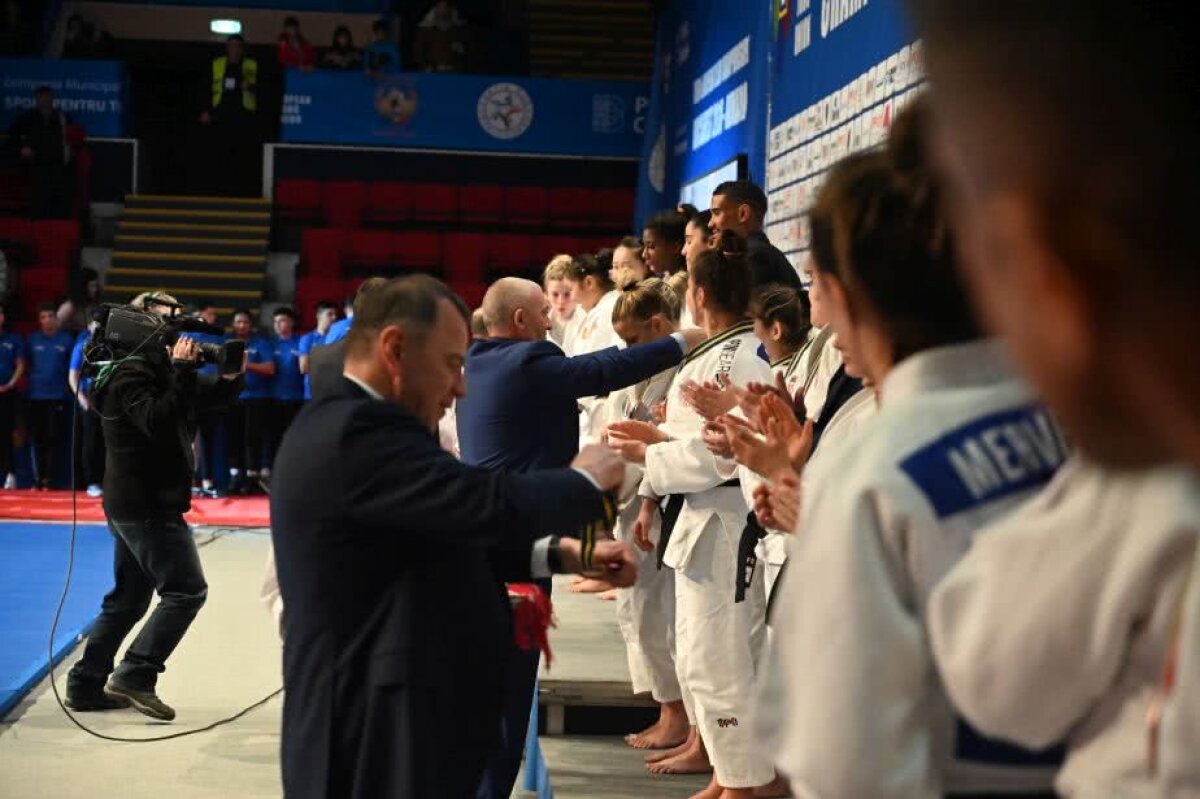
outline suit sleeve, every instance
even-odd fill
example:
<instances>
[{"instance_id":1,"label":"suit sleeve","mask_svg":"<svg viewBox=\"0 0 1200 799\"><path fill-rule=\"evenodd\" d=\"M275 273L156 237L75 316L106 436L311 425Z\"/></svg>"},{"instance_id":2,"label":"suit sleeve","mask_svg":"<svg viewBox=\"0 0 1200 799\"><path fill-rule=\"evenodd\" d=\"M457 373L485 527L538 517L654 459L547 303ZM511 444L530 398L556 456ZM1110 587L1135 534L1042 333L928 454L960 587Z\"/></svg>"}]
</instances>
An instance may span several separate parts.
<instances>
[{"instance_id":1,"label":"suit sleeve","mask_svg":"<svg viewBox=\"0 0 1200 799\"><path fill-rule=\"evenodd\" d=\"M347 430L342 452L356 454L343 459L343 494L356 525L383 533L395 529L396 519L420 520L405 526L419 533L414 546L438 547L472 545L496 548L519 542L525 554L527 571L529 547L534 539L551 534L574 534L604 516L602 496L584 476L568 468L520 474L499 472L467 466L439 448L435 439L412 422L397 423L392 416L383 424L362 418L374 411L368 408Z\"/></svg>"},{"instance_id":2,"label":"suit sleeve","mask_svg":"<svg viewBox=\"0 0 1200 799\"><path fill-rule=\"evenodd\" d=\"M540 342L532 348L526 366L551 385L559 387L573 398L604 395L647 379L679 363L684 357L679 345L673 338L669 338L624 349L609 348L580 356L566 357L558 347L550 342Z\"/></svg>"}]
</instances>

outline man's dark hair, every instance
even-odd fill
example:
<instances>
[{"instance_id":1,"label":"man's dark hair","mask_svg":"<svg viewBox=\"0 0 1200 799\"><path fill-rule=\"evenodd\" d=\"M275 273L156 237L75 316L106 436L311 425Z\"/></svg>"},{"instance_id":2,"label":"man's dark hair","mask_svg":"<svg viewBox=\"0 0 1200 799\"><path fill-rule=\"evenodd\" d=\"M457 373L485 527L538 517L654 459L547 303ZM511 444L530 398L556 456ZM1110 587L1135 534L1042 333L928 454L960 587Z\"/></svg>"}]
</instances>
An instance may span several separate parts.
<instances>
[{"instance_id":1,"label":"man's dark hair","mask_svg":"<svg viewBox=\"0 0 1200 799\"><path fill-rule=\"evenodd\" d=\"M766 215L768 206L766 195L761 188L749 180L736 180L720 183L713 192L713 196L723 196L738 205L747 204L761 221Z\"/></svg>"},{"instance_id":2,"label":"man's dark hair","mask_svg":"<svg viewBox=\"0 0 1200 799\"><path fill-rule=\"evenodd\" d=\"M347 354L359 353L366 349L371 339L381 330L390 325L401 325L410 335L419 340L433 328L437 321L439 304L443 299L450 302L469 328L471 313L464 301L444 283L430 276L417 274L389 280L378 278L383 284L372 288L364 294L361 289L356 300L354 322L346 339Z\"/></svg>"},{"instance_id":3,"label":"man's dark hair","mask_svg":"<svg viewBox=\"0 0 1200 799\"><path fill-rule=\"evenodd\" d=\"M750 302L753 278L746 254L742 252L732 253L723 253L717 250L709 250L700 254L692 268L689 277L696 287L704 289L707 302L713 306L733 315L742 316L747 314Z\"/></svg>"},{"instance_id":4,"label":"man's dark hair","mask_svg":"<svg viewBox=\"0 0 1200 799\"><path fill-rule=\"evenodd\" d=\"M237 42L245 44L245 38L240 34L233 34L226 38L226 43L233 42Z\"/></svg>"},{"instance_id":5,"label":"man's dark hair","mask_svg":"<svg viewBox=\"0 0 1200 799\"><path fill-rule=\"evenodd\" d=\"M45 312L57 313L57 306L52 302L45 301L38 303L37 308L38 314Z\"/></svg>"},{"instance_id":6,"label":"man's dark hair","mask_svg":"<svg viewBox=\"0 0 1200 799\"><path fill-rule=\"evenodd\" d=\"M315 310L318 315L325 310L337 310L337 306L332 300L322 300L317 303Z\"/></svg>"},{"instance_id":7,"label":"man's dark hair","mask_svg":"<svg viewBox=\"0 0 1200 799\"><path fill-rule=\"evenodd\" d=\"M1175 286L1174 297L1186 296L1200 285L1200 270L1196 269L1195 191L1200 182L1200 155L1193 136L1200 115L1200 83L1196 67L1196 39L1187 4L1162 2L1122 3L1100 0L908 0L925 41L925 60L934 83L939 114L954 111L960 124L964 108L983 129L992 131L983 160L967 153L990 187L1011 188L1029 198L1044 241L1067 265L1086 274L1089 284L1109 290L1112 302L1126 301L1126 292L1149 277L1152 287ZM1008 112L1020 107L1017 119Z\"/></svg>"},{"instance_id":8,"label":"man's dark hair","mask_svg":"<svg viewBox=\"0 0 1200 799\"><path fill-rule=\"evenodd\" d=\"M196 310L198 312L203 312L207 310L211 309L215 307L211 302L202 302L197 305Z\"/></svg>"},{"instance_id":9,"label":"man's dark hair","mask_svg":"<svg viewBox=\"0 0 1200 799\"><path fill-rule=\"evenodd\" d=\"M645 228L652 231L660 238L668 242L673 242L681 246L685 237L685 229L689 218L687 214L680 210L671 209L658 212L645 223ZM698 213L694 207L689 206L693 212Z\"/></svg>"},{"instance_id":10,"label":"man's dark hair","mask_svg":"<svg viewBox=\"0 0 1200 799\"><path fill-rule=\"evenodd\" d=\"M294 322L296 321L297 317L295 310L289 306L281 306L274 310L273 317L283 316L287 316Z\"/></svg>"},{"instance_id":11,"label":"man's dark hair","mask_svg":"<svg viewBox=\"0 0 1200 799\"><path fill-rule=\"evenodd\" d=\"M240 315L245 315L250 320L252 325L254 324L254 318L250 310L246 308L236 308L231 316L231 319L235 318Z\"/></svg>"}]
</instances>

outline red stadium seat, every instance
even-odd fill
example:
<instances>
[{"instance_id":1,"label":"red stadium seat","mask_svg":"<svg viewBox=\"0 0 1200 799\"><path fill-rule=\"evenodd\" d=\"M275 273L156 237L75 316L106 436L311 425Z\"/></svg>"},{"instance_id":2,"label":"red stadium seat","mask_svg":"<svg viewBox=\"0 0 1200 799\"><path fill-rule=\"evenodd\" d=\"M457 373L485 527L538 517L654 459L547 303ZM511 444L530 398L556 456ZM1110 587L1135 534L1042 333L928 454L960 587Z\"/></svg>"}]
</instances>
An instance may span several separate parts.
<instances>
[{"instance_id":1,"label":"red stadium seat","mask_svg":"<svg viewBox=\"0 0 1200 799\"><path fill-rule=\"evenodd\" d=\"M495 224L501 221L504 204L504 198L503 191L500 186L492 184L473 184L460 187L460 216L464 222L472 224Z\"/></svg>"},{"instance_id":2,"label":"red stadium seat","mask_svg":"<svg viewBox=\"0 0 1200 799\"><path fill-rule=\"evenodd\" d=\"M475 233L451 233L444 236L444 261L446 278L452 281L482 281L487 257L488 238L485 234Z\"/></svg>"},{"instance_id":3,"label":"red stadium seat","mask_svg":"<svg viewBox=\"0 0 1200 799\"><path fill-rule=\"evenodd\" d=\"M595 195L590 188L555 188L550 190L548 200L551 226L565 228L593 227L596 212Z\"/></svg>"},{"instance_id":4,"label":"red stadium seat","mask_svg":"<svg viewBox=\"0 0 1200 799\"><path fill-rule=\"evenodd\" d=\"M625 189L598 189L595 193L595 222L597 226L615 230L629 230L634 223L635 201L634 191Z\"/></svg>"},{"instance_id":5,"label":"red stadium seat","mask_svg":"<svg viewBox=\"0 0 1200 799\"><path fill-rule=\"evenodd\" d=\"M385 269L395 263L394 250L394 234L386 231L366 230L349 231L347 261L349 267L360 269L375 270Z\"/></svg>"},{"instance_id":6,"label":"red stadium seat","mask_svg":"<svg viewBox=\"0 0 1200 799\"><path fill-rule=\"evenodd\" d=\"M364 217L366 222L377 225L393 225L406 222L411 218L413 199L412 187L408 183L387 181L373 183L369 185Z\"/></svg>"},{"instance_id":7,"label":"red stadium seat","mask_svg":"<svg viewBox=\"0 0 1200 799\"><path fill-rule=\"evenodd\" d=\"M317 180L295 179L284 179L277 182L274 193L274 203L278 219L292 221L315 222L320 218L321 208L321 185Z\"/></svg>"},{"instance_id":8,"label":"red stadium seat","mask_svg":"<svg viewBox=\"0 0 1200 799\"><path fill-rule=\"evenodd\" d=\"M480 307L487 290L487 285L481 281L454 281L449 284L449 287L462 298L469 308L474 309Z\"/></svg>"},{"instance_id":9,"label":"red stadium seat","mask_svg":"<svg viewBox=\"0 0 1200 799\"><path fill-rule=\"evenodd\" d=\"M33 233L31 220L22 218L0 217L0 249L5 255L8 262L12 265L29 262L33 256Z\"/></svg>"},{"instance_id":10,"label":"red stadium seat","mask_svg":"<svg viewBox=\"0 0 1200 799\"><path fill-rule=\"evenodd\" d=\"M494 234L489 237L486 264L497 271L508 273L516 273L529 271L532 263L532 237L527 234Z\"/></svg>"},{"instance_id":11,"label":"red stadium seat","mask_svg":"<svg viewBox=\"0 0 1200 799\"><path fill-rule=\"evenodd\" d=\"M24 268L18 273L19 289L23 317L36 320L38 305L45 302L57 303L65 297L67 290L67 271L56 266L52 267L37 266Z\"/></svg>"},{"instance_id":12,"label":"red stadium seat","mask_svg":"<svg viewBox=\"0 0 1200 799\"><path fill-rule=\"evenodd\" d=\"M297 280L295 298L295 309L299 317L299 323L300 329L306 331L315 327L316 321L315 316L317 304L322 301L330 301L336 304L340 304L344 295L343 280L339 278L319 277L302 277Z\"/></svg>"},{"instance_id":13,"label":"red stadium seat","mask_svg":"<svg viewBox=\"0 0 1200 799\"><path fill-rule=\"evenodd\" d=\"M600 249L611 248L615 248L619 243L619 238L614 236L586 236L578 239L580 253L594 253Z\"/></svg>"},{"instance_id":14,"label":"red stadium seat","mask_svg":"<svg viewBox=\"0 0 1200 799\"><path fill-rule=\"evenodd\" d=\"M39 265L45 268L68 270L78 262L80 244L80 226L76 220L34 220L33 225L33 232L35 256Z\"/></svg>"},{"instance_id":15,"label":"red stadium seat","mask_svg":"<svg viewBox=\"0 0 1200 799\"><path fill-rule=\"evenodd\" d=\"M560 254L577 255L580 251L580 243L578 238L573 236L549 235L535 236L532 243L532 257L535 262L544 266L555 256Z\"/></svg>"},{"instance_id":16,"label":"red stadium seat","mask_svg":"<svg viewBox=\"0 0 1200 799\"><path fill-rule=\"evenodd\" d=\"M411 269L440 272L442 261L442 237L438 233L419 231L409 231L393 235L393 263Z\"/></svg>"},{"instance_id":17,"label":"red stadium seat","mask_svg":"<svg viewBox=\"0 0 1200 799\"><path fill-rule=\"evenodd\" d=\"M545 189L541 187L505 187L504 192L505 220L511 224L522 225L541 225L546 221L547 203L547 198Z\"/></svg>"},{"instance_id":18,"label":"red stadium seat","mask_svg":"<svg viewBox=\"0 0 1200 799\"><path fill-rule=\"evenodd\" d=\"M430 222L447 222L457 220L459 211L459 199L458 186L451 184L429 183L413 184L413 215L416 220Z\"/></svg>"},{"instance_id":19,"label":"red stadium seat","mask_svg":"<svg viewBox=\"0 0 1200 799\"><path fill-rule=\"evenodd\" d=\"M308 277L338 278L342 275L344 258L347 245L347 232L339 228L319 228L305 230L302 237L301 258L305 273Z\"/></svg>"},{"instance_id":20,"label":"red stadium seat","mask_svg":"<svg viewBox=\"0 0 1200 799\"><path fill-rule=\"evenodd\" d=\"M359 226L366 197L366 187L362 181L329 181L322 186L322 206L326 225L334 227L355 228Z\"/></svg>"}]
</instances>

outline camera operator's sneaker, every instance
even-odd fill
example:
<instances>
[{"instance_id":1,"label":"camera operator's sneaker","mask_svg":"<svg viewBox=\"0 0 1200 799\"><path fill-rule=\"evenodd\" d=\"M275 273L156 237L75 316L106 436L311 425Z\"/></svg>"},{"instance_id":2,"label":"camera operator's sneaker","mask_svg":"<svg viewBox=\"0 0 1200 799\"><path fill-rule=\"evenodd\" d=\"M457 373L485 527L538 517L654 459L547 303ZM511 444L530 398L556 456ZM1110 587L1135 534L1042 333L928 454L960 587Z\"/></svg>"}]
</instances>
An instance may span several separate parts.
<instances>
[{"instance_id":1,"label":"camera operator's sneaker","mask_svg":"<svg viewBox=\"0 0 1200 799\"><path fill-rule=\"evenodd\" d=\"M127 697L106 693L102 691L80 691L72 692L69 688L64 703L67 708L76 712L91 712L123 709L131 706L131 702Z\"/></svg>"},{"instance_id":2,"label":"camera operator's sneaker","mask_svg":"<svg viewBox=\"0 0 1200 799\"><path fill-rule=\"evenodd\" d=\"M87 496L94 498L98 498L102 496L103 492L102 487L98 484L90 484L86 490Z\"/></svg>"},{"instance_id":3,"label":"camera operator's sneaker","mask_svg":"<svg viewBox=\"0 0 1200 799\"><path fill-rule=\"evenodd\" d=\"M119 698L125 698L132 704L133 708L146 715L157 720L170 721L174 719L176 715L174 709L162 701L153 690L147 691L141 691L122 685L111 678L104 690L106 694Z\"/></svg>"},{"instance_id":4,"label":"camera operator's sneaker","mask_svg":"<svg viewBox=\"0 0 1200 799\"><path fill-rule=\"evenodd\" d=\"M17 479L14 473L9 473L6 477L3 486L4 489L12 490L17 488Z\"/></svg>"}]
</instances>

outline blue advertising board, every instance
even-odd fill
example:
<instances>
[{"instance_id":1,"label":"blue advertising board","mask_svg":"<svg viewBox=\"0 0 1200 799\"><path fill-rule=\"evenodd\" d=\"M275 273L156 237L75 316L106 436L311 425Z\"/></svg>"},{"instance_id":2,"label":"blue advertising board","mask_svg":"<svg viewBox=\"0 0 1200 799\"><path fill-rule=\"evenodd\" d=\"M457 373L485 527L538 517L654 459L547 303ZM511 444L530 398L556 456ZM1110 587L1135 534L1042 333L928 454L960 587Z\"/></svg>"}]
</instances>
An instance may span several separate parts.
<instances>
[{"instance_id":1,"label":"blue advertising board","mask_svg":"<svg viewBox=\"0 0 1200 799\"><path fill-rule=\"evenodd\" d=\"M678 0L660 17L653 89L638 206L639 218L679 202L680 187L728 164L739 155L745 155L750 178L761 184L765 176L767 107L773 0L752 0L743 3Z\"/></svg>"},{"instance_id":2,"label":"blue advertising board","mask_svg":"<svg viewBox=\"0 0 1200 799\"><path fill-rule=\"evenodd\" d=\"M123 64L113 61L90 61L13 58L3 58L0 62L0 130L6 130L21 113L34 107L34 91L40 86L49 86L54 92L57 106L73 123L81 125L90 137L121 137L126 134L128 117L126 76Z\"/></svg>"},{"instance_id":3,"label":"blue advertising board","mask_svg":"<svg viewBox=\"0 0 1200 799\"><path fill-rule=\"evenodd\" d=\"M289 71L287 75L281 130L282 141L421 148L483 152L507 152L629 158L639 157L649 88L642 83L583 81L431 74L407 74L375 78L358 73Z\"/></svg>"}]
</instances>

